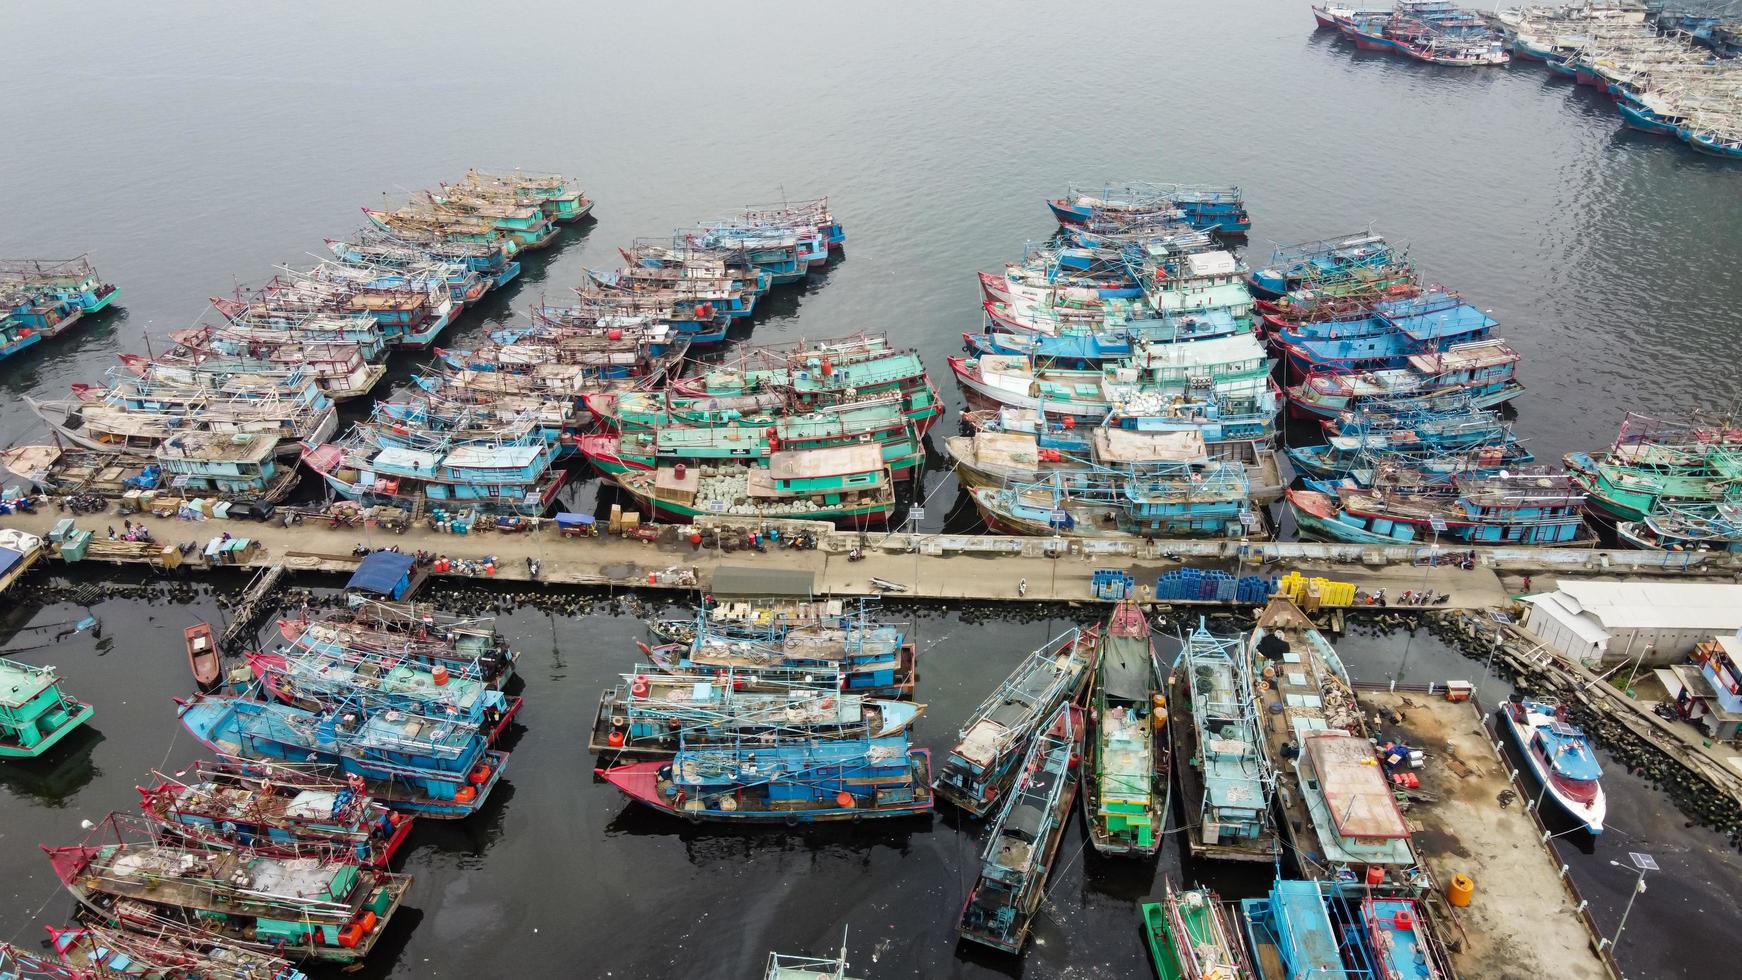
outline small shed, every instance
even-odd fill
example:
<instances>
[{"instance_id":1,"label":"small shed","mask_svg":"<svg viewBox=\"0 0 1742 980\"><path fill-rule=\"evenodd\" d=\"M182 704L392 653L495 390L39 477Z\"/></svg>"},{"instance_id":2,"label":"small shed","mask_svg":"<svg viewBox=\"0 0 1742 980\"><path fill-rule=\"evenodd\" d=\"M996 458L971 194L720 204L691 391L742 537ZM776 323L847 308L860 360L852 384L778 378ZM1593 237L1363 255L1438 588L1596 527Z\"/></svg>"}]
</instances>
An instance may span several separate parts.
<instances>
[{"instance_id":1,"label":"small shed","mask_svg":"<svg viewBox=\"0 0 1742 980\"><path fill-rule=\"evenodd\" d=\"M366 556L346 585L346 591L369 593L397 601L403 598L411 591L413 577L414 559L410 556L394 552L379 551Z\"/></svg>"}]
</instances>

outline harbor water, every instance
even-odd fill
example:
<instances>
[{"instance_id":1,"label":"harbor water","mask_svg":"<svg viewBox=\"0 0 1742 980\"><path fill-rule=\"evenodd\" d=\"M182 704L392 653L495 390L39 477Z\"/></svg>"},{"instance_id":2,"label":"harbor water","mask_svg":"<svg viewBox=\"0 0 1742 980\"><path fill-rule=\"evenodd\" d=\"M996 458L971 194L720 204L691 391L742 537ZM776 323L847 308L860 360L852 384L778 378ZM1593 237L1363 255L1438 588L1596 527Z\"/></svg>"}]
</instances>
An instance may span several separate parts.
<instances>
[{"instance_id":1,"label":"harbor water","mask_svg":"<svg viewBox=\"0 0 1742 980\"><path fill-rule=\"evenodd\" d=\"M476 166L557 170L580 178L597 211L441 339L457 347L541 300L562 304L585 266L612 267L617 246L746 204L827 195L849 232L846 258L801 287L776 290L753 321L758 343L876 331L921 351L951 406L959 403L943 361L979 323L976 270L996 268L1052 229L1042 201L1071 182L1143 179L1240 183L1253 217L1252 250L1369 227L1409 246L1425 273L1490 311L1524 357L1518 431L1540 460L1607 444L1624 412L1730 405L1742 391L1733 363L1742 335L1742 169L1624 129L1608 102L1526 63L1495 70L1438 69L1365 52L1314 28L1305 2L1202 0L1085 11L1024 1L989 9L904 2L780 11L694 2L594 7L530 0L505 10L384 0L372 4L226 5L195 3L5 4L0 143L0 254L58 256L86 253L122 291L121 308L0 364L0 446L46 437L21 397L54 398L199 318L209 299L268 279L275 264L305 264L374 208ZM830 952L845 928L856 976L1150 977L1134 904L1160 892L1160 872L1212 882L1230 898L1259 894L1269 877L1184 867L1170 842L1157 869L1096 858L1072 821L1024 960L957 951L952 928L978 861L978 831L953 819L808 831L696 828L636 810L594 779L584 745L599 693L633 662L640 621L620 612L575 615L519 608L500 623L524 658L527 702L504 783L478 818L418 829L404 867L418 882L365 976L752 977L767 950ZM223 613L204 585L191 599L111 598L93 605L101 630L66 633L86 609L22 596L0 608L4 655L60 667L70 691L98 707L95 720L41 765L0 764L0 937L31 946L72 911L36 845L78 839L80 822L137 805L136 782L199 757L169 700L189 689L180 630ZM1721 837L1692 826L1645 780L1612 763L1605 778L1613 824L1598 844L1574 834L1555 843L1601 926L1612 935L1634 882L1625 852L1650 851L1663 867L1635 904L1618 957L1631 977L1706 976L1710 935L1735 932L1742 863ZM1068 624L921 614L920 741L941 753L971 709L1025 653ZM1478 676L1481 670L1423 634L1349 637L1340 648L1361 679L1384 680L1409 656L1406 680ZM938 466L925 479L926 527L943 526L957 497L953 479ZM402 384L425 355L396 355L393 378Z\"/></svg>"},{"instance_id":2,"label":"harbor water","mask_svg":"<svg viewBox=\"0 0 1742 980\"><path fill-rule=\"evenodd\" d=\"M1027 954L1021 961L956 945L954 923L977 870L981 828L942 810L934 819L807 829L698 827L638 808L592 777L586 743L601 689L620 682L646 632L634 614L684 616L684 609L632 608L627 597L561 595L534 609L496 590L506 609L497 622L520 653L526 706L510 734L511 765L483 813L462 823L421 823L401 867L417 877L406 906L360 976L750 977L769 949L823 953L838 946L844 926L856 975L868 977L1150 977L1152 969L1138 931L1136 904L1160 893L1161 874L1213 884L1228 898L1257 896L1269 887L1270 870L1183 864L1175 833L1155 865L1099 857L1085 842L1080 820L1069 823ZM224 622L214 591L239 594L240 579L99 600L92 606L24 601L0 617L6 655L58 667L69 690L98 707L92 723L46 761L0 766L0 937L31 946L74 908L35 845L78 840L81 821L137 806L136 786L154 768L173 773L202 755L177 722L172 699L190 688L180 631L200 619ZM1611 820L1600 842L1572 832L1555 843L1604 931L1613 934L1634 875L1608 863L1633 849L1651 852L1662 866L1631 913L1619 959L1631 977L1707 976L1698 937L1742 925L1729 893L1742 879L1742 859L1719 835L1692 826L1649 784L1605 756ZM1006 611L972 610L914 616L923 714L915 738L941 759L963 718L1028 651L1073 625L1069 618L1013 620ZM1385 681L1402 667L1408 680L1479 678L1482 669L1422 632L1349 635L1338 645L1358 680ZM99 618L99 630L71 631L89 613ZM1503 700L1506 686L1491 679L1484 697ZM477 610L476 594L452 608ZM1156 622L1166 632L1185 623Z\"/></svg>"}]
</instances>

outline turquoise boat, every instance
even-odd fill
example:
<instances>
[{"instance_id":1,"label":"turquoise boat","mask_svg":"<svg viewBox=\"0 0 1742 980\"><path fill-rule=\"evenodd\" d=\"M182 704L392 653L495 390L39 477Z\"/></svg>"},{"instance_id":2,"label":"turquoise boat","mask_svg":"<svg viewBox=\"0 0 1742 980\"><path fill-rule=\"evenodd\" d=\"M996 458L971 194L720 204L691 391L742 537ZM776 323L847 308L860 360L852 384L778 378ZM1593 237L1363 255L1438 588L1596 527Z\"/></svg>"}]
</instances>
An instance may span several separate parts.
<instances>
[{"instance_id":1,"label":"turquoise boat","mask_svg":"<svg viewBox=\"0 0 1742 980\"><path fill-rule=\"evenodd\" d=\"M61 689L61 680L53 668L34 666L0 658L0 758L35 758L48 751L74 729L88 721L94 713L92 706L76 700Z\"/></svg>"},{"instance_id":2,"label":"turquoise boat","mask_svg":"<svg viewBox=\"0 0 1742 980\"><path fill-rule=\"evenodd\" d=\"M84 256L67 260L0 260L0 359L6 358L38 343L62 335L90 315L106 309L119 293L119 289L102 281Z\"/></svg>"},{"instance_id":3,"label":"turquoise boat","mask_svg":"<svg viewBox=\"0 0 1742 980\"><path fill-rule=\"evenodd\" d=\"M1188 842L1193 855L1222 860L1273 862L1277 851L1277 837L1270 810L1276 777L1264 746L1260 721L1250 695L1250 666L1238 637L1219 637L1209 633L1203 621L1187 639L1169 676L1170 729L1176 773L1185 802Z\"/></svg>"}]
</instances>

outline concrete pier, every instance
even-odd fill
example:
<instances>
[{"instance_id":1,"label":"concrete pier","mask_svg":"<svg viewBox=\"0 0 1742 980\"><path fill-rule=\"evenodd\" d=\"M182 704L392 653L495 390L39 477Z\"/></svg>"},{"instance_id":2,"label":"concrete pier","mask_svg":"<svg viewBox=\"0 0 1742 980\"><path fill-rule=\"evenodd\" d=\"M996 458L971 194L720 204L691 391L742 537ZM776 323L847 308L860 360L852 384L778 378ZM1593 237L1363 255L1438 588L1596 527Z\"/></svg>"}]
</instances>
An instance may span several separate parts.
<instances>
[{"instance_id":1,"label":"concrete pier","mask_svg":"<svg viewBox=\"0 0 1742 980\"><path fill-rule=\"evenodd\" d=\"M1096 569L1119 569L1151 588L1160 574L1184 565L1279 578L1292 571L1352 583L1369 593L1383 588L1394 604L1405 590L1428 590L1450 594L1442 609L1479 609L1504 604L1511 595L1505 575L1533 574L1539 587L1550 587L1556 572L1586 576L1667 574L1682 577L1735 574L1729 562L1705 556L1698 561L1639 552L1571 552L1555 549L1477 549L1478 565L1468 571L1451 564L1415 564L1423 554L1448 554L1423 547L1373 548L1304 542L1096 540L949 534L847 533L816 523L785 522L783 540L804 532L816 539L817 547L801 550L770 544L765 552L692 547L688 527L678 527L670 544L612 536L564 538L552 526L529 532L450 535L417 526L396 534L378 528L330 527L326 518L310 517L299 525L214 520L199 522L134 514L124 519L147 526L159 544L205 543L226 532L261 544L239 567L349 573L358 565L353 548L396 546L406 554L421 550L463 560L496 556L494 579L528 581L528 558L540 563L539 581L558 585L711 590L715 571L724 565L810 572L814 595L843 597L891 594L919 600L1015 601L1024 582L1028 601L1095 601L1089 582ZM82 564L119 563L154 564L161 548L93 549ZM35 515L17 514L0 519L0 524L43 536L64 514L44 507ZM81 516L77 523L103 540L110 525L120 530L123 517L109 513ZM670 569L692 570L694 585L660 574ZM875 578L902 587L888 592L872 585ZM862 548L863 561L848 561L848 550Z\"/></svg>"},{"instance_id":2,"label":"concrete pier","mask_svg":"<svg viewBox=\"0 0 1742 980\"><path fill-rule=\"evenodd\" d=\"M1453 967L1463 977L1555 977L1570 980L1607 980L1618 975L1611 959L1597 952L1598 935L1576 891L1545 839L1542 827L1526 809L1526 800L1510 777L1511 765L1501 756L1475 702L1448 703L1442 693L1361 690L1357 698L1370 715L1377 710L1388 719L1377 727L1385 739L1403 742L1426 753L1420 784L1404 814L1417 848L1441 893L1455 874L1467 874L1476 884L1471 904L1461 909L1439 899L1434 911L1452 927L1441 937L1451 943ZM1390 723L1390 712L1401 712L1402 722Z\"/></svg>"}]
</instances>

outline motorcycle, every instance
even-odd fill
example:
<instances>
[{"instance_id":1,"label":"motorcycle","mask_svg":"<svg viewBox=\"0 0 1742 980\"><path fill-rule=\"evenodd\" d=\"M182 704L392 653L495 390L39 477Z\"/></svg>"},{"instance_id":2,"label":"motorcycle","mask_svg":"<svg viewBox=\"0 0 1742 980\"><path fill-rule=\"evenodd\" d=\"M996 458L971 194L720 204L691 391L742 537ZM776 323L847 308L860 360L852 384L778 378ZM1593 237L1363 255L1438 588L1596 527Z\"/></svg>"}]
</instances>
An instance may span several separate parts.
<instances>
[{"instance_id":1,"label":"motorcycle","mask_svg":"<svg viewBox=\"0 0 1742 980\"><path fill-rule=\"evenodd\" d=\"M857 562L863 560L866 556L861 548L853 548L847 554L847 560L850 562Z\"/></svg>"}]
</instances>

